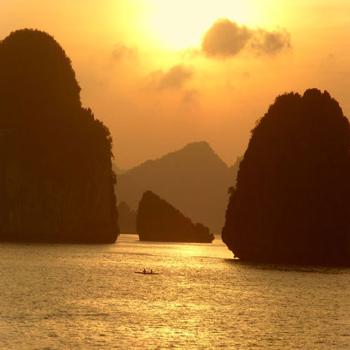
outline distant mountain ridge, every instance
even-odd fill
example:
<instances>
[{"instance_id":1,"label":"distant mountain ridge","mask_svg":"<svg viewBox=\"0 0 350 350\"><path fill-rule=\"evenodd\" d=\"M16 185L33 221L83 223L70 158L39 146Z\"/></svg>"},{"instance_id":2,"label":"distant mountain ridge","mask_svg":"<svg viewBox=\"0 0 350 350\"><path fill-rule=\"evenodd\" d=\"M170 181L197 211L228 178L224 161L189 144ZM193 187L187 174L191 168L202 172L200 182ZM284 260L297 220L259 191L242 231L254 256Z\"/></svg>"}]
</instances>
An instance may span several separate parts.
<instances>
[{"instance_id":1,"label":"distant mountain ridge","mask_svg":"<svg viewBox=\"0 0 350 350\"><path fill-rule=\"evenodd\" d=\"M147 161L123 173L118 176L117 190L120 201L128 203L132 208L136 209L143 193L147 191L152 191L173 204L187 216L196 222L201 222L206 225L214 232L219 233L224 223L224 215L228 201L228 188L235 184L238 166L229 167L215 152L207 142L195 142L187 145L181 149L167 154L158 159Z\"/></svg>"}]
</instances>

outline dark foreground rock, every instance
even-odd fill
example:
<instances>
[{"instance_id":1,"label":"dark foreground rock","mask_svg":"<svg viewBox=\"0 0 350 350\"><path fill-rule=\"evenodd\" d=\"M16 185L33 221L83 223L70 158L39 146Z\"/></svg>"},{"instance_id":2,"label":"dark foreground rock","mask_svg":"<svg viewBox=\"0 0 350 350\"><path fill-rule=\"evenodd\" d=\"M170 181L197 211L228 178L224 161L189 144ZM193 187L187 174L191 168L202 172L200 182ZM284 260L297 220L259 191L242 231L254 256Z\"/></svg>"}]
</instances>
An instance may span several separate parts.
<instances>
[{"instance_id":1,"label":"dark foreground rock","mask_svg":"<svg viewBox=\"0 0 350 350\"><path fill-rule=\"evenodd\" d=\"M278 97L275 102L253 131L249 145L240 166L237 182L237 187L232 193L226 216L226 223L223 230L223 240L238 258L245 260L262 262L328 265L350 265L350 134L349 123L338 104L327 92L322 93L316 89L306 91L303 96L293 93Z\"/></svg>"},{"instance_id":2,"label":"dark foreground rock","mask_svg":"<svg viewBox=\"0 0 350 350\"><path fill-rule=\"evenodd\" d=\"M192 221L171 205L150 191L144 192L144 194L139 204L137 218L137 230L139 234L140 240L147 241L176 242L201 242L208 243L213 241L214 237L209 231L209 229L201 224L193 224Z\"/></svg>"},{"instance_id":3,"label":"dark foreground rock","mask_svg":"<svg viewBox=\"0 0 350 350\"><path fill-rule=\"evenodd\" d=\"M46 33L32 30L21 30L13 33L0 42L0 234L0 239L12 241L71 242L88 243L110 243L116 240L118 232L116 201L114 190L115 176L112 170L111 136L107 128L95 118L91 110L82 108L80 98L80 89L69 59L56 41Z\"/></svg>"}]
</instances>

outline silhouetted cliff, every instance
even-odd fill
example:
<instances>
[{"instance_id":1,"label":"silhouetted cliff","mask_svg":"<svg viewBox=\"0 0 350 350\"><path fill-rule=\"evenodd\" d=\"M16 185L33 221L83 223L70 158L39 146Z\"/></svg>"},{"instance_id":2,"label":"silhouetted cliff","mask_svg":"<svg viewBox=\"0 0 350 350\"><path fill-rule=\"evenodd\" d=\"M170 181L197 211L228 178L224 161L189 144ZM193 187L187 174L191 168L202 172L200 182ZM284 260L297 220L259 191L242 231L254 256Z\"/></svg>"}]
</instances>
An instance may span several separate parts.
<instances>
[{"instance_id":1,"label":"silhouetted cliff","mask_svg":"<svg viewBox=\"0 0 350 350\"><path fill-rule=\"evenodd\" d=\"M223 232L223 239L236 256L245 260L307 264L350 264L350 132L349 123L338 104L327 92L322 93L315 89L306 91L303 96L292 93L278 97L267 113L260 121L253 131L248 148L241 163L237 181L237 189L233 191L226 215L226 222Z\"/></svg>"},{"instance_id":2,"label":"silhouetted cliff","mask_svg":"<svg viewBox=\"0 0 350 350\"><path fill-rule=\"evenodd\" d=\"M198 142L187 145L182 149L168 154L156 160L150 160L118 176L118 195L119 199L129 204L132 208L136 209L144 191L151 190L174 205L186 215L195 221L202 222L214 232L221 232L224 222L224 213L228 201L227 190L236 175L236 168L227 166L206 142Z\"/></svg>"},{"instance_id":3,"label":"silhouetted cliff","mask_svg":"<svg viewBox=\"0 0 350 350\"><path fill-rule=\"evenodd\" d=\"M120 232L126 234L135 234L137 233L136 226L136 211L132 210L127 203L123 202L121 202L118 206L118 215Z\"/></svg>"},{"instance_id":4,"label":"silhouetted cliff","mask_svg":"<svg viewBox=\"0 0 350 350\"><path fill-rule=\"evenodd\" d=\"M107 128L95 118L91 110L82 108L80 98L80 89L69 59L56 41L46 33L33 30L18 30L0 42L0 240L30 241L106 243L115 241L118 233L116 202L114 191L115 176L112 170L111 136Z\"/></svg>"},{"instance_id":5,"label":"silhouetted cliff","mask_svg":"<svg viewBox=\"0 0 350 350\"><path fill-rule=\"evenodd\" d=\"M210 234L209 229L201 224L193 224L191 220L185 216L171 205L150 191L144 192L144 194L139 204L137 216L137 231L139 234L140 240L148 241L189 242L212 242L214 235Z\"/></svg>"}]
</instances>

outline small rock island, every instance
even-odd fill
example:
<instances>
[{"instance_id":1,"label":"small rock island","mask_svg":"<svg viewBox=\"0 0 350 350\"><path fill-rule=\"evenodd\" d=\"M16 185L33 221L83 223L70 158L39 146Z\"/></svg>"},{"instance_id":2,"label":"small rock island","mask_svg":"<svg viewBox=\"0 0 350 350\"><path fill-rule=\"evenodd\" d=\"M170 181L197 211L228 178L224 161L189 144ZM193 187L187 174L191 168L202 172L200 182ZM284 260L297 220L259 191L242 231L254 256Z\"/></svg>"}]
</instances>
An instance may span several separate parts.
<instances>
[{"instance_id":1,"label":"small rock island","mask_svg":"<svg viewBox=\"0 0 350 350\"><path fill-rule=\"evenodd\" d=\"M191 220L183 215L180 211L175 208L170 204L152 192L147 190L143 195L138 207L137 220L137 229L141 241L177 242L189 242L208 243L212 242L214 238L213 234L210 233L208 228L201 224L193 224Z\"/></svg>"},{"instance_id":2,"label":"small rock island","mask_svg":"<svg viewBox=\"0 0 350 350\"><path fill-rule=\"evenodd\" d=\"M82 107L80 97L80 89L69 59L62 48L49 34L36 30L23 29L14 32L0 42L0 237L2 241L21 241L79 243L112 243L117 239L118 231L116 200L114 186L116 179L112 169L112 139L108 129L100 121L95 118L91 110Z\"/></svg>"},{"instance_id":3,"label":"small rock island","mask_svg":"<svg viewBox=\"0 0 350 350\"><path fill-rule=\"evenodd\" d=\"M236 256L242 260L259 262L328 265L350 265L350 126L339 105L327 92L312 89L306 91L303 96L293 93L280 96L253 130L248 148L240 165L236 189L232 189L223 232L223 240Z\"/></svg>"}]
</instances>

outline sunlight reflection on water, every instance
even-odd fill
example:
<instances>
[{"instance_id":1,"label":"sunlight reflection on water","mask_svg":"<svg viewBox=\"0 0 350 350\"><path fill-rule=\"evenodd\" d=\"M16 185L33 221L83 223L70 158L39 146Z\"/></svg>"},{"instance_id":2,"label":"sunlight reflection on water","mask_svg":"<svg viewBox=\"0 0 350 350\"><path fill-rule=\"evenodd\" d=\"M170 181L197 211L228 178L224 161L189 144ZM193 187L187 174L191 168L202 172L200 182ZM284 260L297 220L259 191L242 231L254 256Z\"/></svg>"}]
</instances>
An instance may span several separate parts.
<instances>
[{"instance_id":1,"label":"sunlight reflection on water","mask_svg":"<svg viewBox=\"0 0 350 350\"><path fill-rule=\"evenodd\" d=\"M201 244L167 244L138 242L136 236L122 235L116 245L91 246L49 245L20 245L0 244L1 263L0 276L0 348L13 349L142 349L165 348L205 349L212 348L248 349L349 349L350 337L350 269L305 268L258 266L233 262L231 254L218 239L213 245ZM133 273L149 267L160 275L141 275Z\"/></svg>"}]
</instances>

